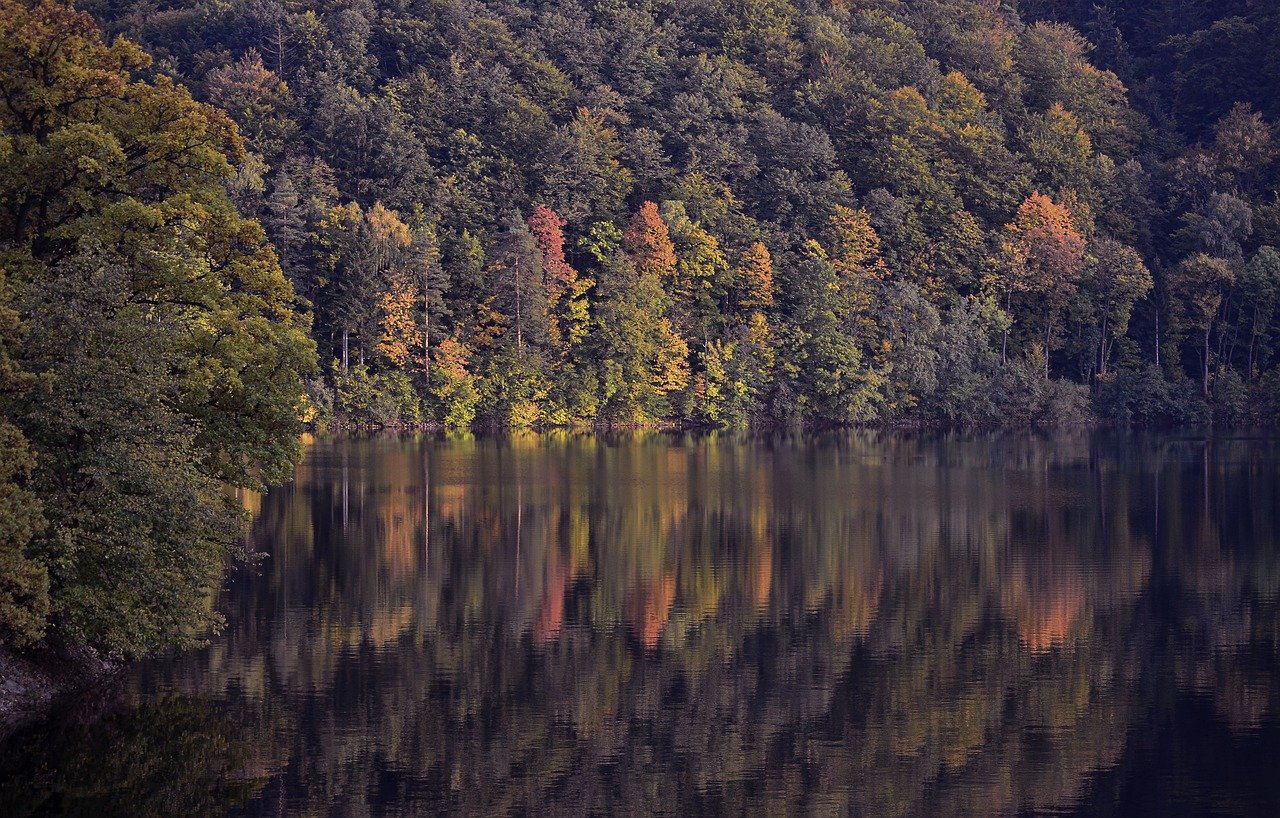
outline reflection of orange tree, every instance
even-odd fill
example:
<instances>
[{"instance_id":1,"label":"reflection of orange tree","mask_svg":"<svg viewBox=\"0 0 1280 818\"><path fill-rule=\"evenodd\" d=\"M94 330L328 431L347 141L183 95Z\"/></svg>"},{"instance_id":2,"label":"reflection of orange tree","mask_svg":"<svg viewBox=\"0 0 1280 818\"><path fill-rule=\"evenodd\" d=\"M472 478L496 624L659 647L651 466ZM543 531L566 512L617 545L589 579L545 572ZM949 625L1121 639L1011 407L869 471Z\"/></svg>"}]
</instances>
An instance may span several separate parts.
<instances>
[{"instance_id":1,"label":"reflection of orange tree","mask_svg":"<svg viewBox=\"0 0 1280 818\"><path fill-rule=\"evenodd\" d=\"M837 812L854 803L876 813L945 812L979 794L994 812L1063 805L1081 793L1091 771L1116 763L1134 706L1133 616L1152 571L1151 542L1132 527L1145 480L1091 467L1084 440L946 446L867 435L819 448L641 436L620 442L565 436L534 444L524 439L416 445L388 441L313 449L294 486L266 498L261 538L274 553L269 580L244 599L226 644L189 672L259 690L288 734L304 723L291 751L327 795L354 812L368 795L360 783L384 766L417 782L411 791L439 806L489 812L512 808L571 813L626 806L636 811L756 804L760 798L793 808L819 787ZM319 695L283 704L264 694L272 685Z\"/></svg>"}]
</instances>

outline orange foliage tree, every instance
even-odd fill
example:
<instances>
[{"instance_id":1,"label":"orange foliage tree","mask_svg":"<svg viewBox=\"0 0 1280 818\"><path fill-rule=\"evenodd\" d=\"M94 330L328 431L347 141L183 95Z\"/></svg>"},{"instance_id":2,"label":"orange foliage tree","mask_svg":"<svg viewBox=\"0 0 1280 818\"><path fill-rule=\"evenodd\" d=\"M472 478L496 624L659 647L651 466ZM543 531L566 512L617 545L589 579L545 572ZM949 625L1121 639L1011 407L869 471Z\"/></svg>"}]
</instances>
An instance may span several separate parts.
<instances>
[{"instance_id":1,"label":"orange foliage tree","mask_svg":"<svg viewBox=\"0 0 1280 818\"><path fill-rule=\"evenodd\" d=\"M1004 227L1001 239L1001 288L1005 297L1007 312L1013 292L1028 292L1038 297L1043 307L1045 362L1045 376L1049 374L1048 354L1052 347L1054 331L1079 284L1084 265L1086 244L1069 210L1046 195L1034 191L1019 208L1015 220Z\"/></svg>"},{"instance_id":2,"label":"orange foliage tree","mask_svg":"<svg viewBox=\"0 0 1280 818\"><path fill-rule=\"evenodd\" d=\"M381 334L376 350L397 367L404 368L409 365L415 353L423 348L424 340L415 317L415 311L419 303L420 293L416 282L405 272L394 270L388 276L386 288L380 300L381 312Z\"/></svg>"},{"instance_id":3,"label":"orange foliage tree","mask_svg":"<svg viewBox=\"0 0 1280 818\"><path fill-rule=\"evenodd\" d=\"M630 221L623 237L623 249L631 256L640 275L653 274L665 282L673 276L677 267L677 258L667 225L660 216L657 204L647 200Z\"/></svg>"},{"instance_id":4,"label":"orange foliage tree","mask_svg":"<svg viewBox=\"0 0 1280 818\"><path fill-rule=\"evenodd\" d=\"M580 279L577 270L567 262L564 247L564 234L565 220L550 208L540 205L530 215L527 222L542 256L543 283L550 311L549 333L554 344L560 346L563 354L579 343L586 335L589 315L585 294L593 283L588 279Z\"/></svg>"}]
</instances>

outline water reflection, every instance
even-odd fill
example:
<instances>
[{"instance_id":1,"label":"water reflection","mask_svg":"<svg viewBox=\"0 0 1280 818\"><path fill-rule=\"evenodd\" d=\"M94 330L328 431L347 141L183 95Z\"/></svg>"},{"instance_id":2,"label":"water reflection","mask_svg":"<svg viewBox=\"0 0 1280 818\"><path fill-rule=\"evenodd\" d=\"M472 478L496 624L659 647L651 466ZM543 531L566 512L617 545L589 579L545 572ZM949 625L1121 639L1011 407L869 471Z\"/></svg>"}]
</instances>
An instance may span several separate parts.
<instances>
[{"instance_id":1,"label":"water reflection","mask_svg":"<svg viewBox=\"0 0 1280 818\"><path fill-rule=\"evenodd\" d=\"M913 815L1063 813L1272 814L1280 801L1271 770L1280 758L1276 673L1280 446L1265 440L914 438L862 433L819 439L532 436L498 440L381 438L312 444L293 484L268 494L257 509L251 544L271 556L234 582L222 601L231 625L206 651L141 667L110 706L14 738L5 749L4 815L63 812L186 814L328 814L648 814L733 813Z\"/></svg>"}]
</instances>

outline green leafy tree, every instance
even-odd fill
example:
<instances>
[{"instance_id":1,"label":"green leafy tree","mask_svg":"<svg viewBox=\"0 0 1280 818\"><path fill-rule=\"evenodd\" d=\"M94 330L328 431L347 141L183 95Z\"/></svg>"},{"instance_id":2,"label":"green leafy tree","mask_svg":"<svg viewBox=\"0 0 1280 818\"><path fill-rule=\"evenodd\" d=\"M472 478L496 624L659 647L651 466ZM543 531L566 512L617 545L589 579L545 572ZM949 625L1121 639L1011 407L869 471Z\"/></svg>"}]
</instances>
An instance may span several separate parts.
<instances>
[{"instance_id":1,"label":"green leafy tree","mask_svg":"<svg viewBox=\"0 0 1280 818\"><path fill-rule=\"evenodd\" d=\"M621 250L608 257L599 277L595 335L602 364L601 385L604 420L626 424L662 419L671 409L671 397L682 392L689 383L688 345L666 315L670 305L669 284L677 269L674 245L654 203L646 202L631 220L621 239Z\"/></svg>"},{"instance_id":2,"label":"green leafy tree","mask_svg":"<svg viewBox=\"0 0 1280 818\"><path fill-rule=\"evenodd\" d=\"M47 567L28 552L34 537L42 531L45 523L39 498L30 488L30 479L37 462L23 432L0 413L0 639L7 643L23 646L44 635L49 608ZM0 270L0 400L9 399L35 385L31 377L19 369L13 357L19 350L22 334L18 313L10 306L11 292Z\"/></svg>"},{"instance_id":3,"label":"green leafy tree","mask_svg":"<svg viewBox=\"0 0 1280 818\"><path fill-rule=\"evenodd\" d=\"M52 621L62 636L133 656L167 643L189 643L218 618L206 604L224 569L239 516L222 489L227 484L254 488L289 475L298 451L303 375L313 370L315 353L304 321L294 312L294 296L259 225L236 212L224 186L245 151L227 115L192 100L186 90L163 77L148 82L136 76L149 62L139 46L121 37L107 46L90 17L54 0L0 3L0 95L11 101L0 112L5 160L0 168L0 256L10 272L14 306L27 330L15 358L44 385L4 398L5 414L27 439L37 459L29 486L42 500L48 524L27 550L48 572Z\"/></svg>"},{"instance_id":4,"label":"green leafy tree","mask_svg":"<svg viewBox=\"0 0 1280 818\"><path fill-rule=\"evenodd\" d=\"M1210 375L1212 364L1212 332L1217 325L1225 291L1235 283L1236 272L1228 261L1201 253L1187 258L1172 271L1169 284L1180 321L1189 329L1195 330L1202 341L1199 352L1203 395L1207 398L1210 393Z\"/></svg>"},{"instance_id":5,"label":"green leafy tree","mask_svg":"<svg viewBox=\"0 0 1280 818\"><path fill-rule=\"evenodd\" d=\"M1242 281L1247 307L1245 311L1249 327L1249 341L1246 372L1250 379L1255 378L1270 356L1271 327L1280 293L1280 252L1269 245L1260 248L1243 271Z\"/></svg>"},{"instance_id":6,"label":"green leafy tree","mask_svg":"<svg viewBox=\"0 0 1280 818\"><path fill-rule=\"evenodd\" d=\"M839 273L824 249L816 241L808 241L796 259L784 285L793 303L790 322L780 329L780 370L797 402L789 410L810 423L845 423L865 421L872 417L877 378L867 366L855 340L847 331L849 314L843 311L840 295L842 284Z\"/></svg>"},{"instance_id":7,"label":"green leafy tree","mask_svg":"<svg viewBox=\"0 0 1280 818\"><path fill-rule=\"evenodd\" d=\"M1080 290L1081 295L1098 325L1097 373L1101 376L1106 376L1116 341L1126 335L1135 304L1151 292L1154 285L1152 274L1136 250L1113 240L1104 238L1094 242L1088 249Z\"/></svg>"}]
</instances>

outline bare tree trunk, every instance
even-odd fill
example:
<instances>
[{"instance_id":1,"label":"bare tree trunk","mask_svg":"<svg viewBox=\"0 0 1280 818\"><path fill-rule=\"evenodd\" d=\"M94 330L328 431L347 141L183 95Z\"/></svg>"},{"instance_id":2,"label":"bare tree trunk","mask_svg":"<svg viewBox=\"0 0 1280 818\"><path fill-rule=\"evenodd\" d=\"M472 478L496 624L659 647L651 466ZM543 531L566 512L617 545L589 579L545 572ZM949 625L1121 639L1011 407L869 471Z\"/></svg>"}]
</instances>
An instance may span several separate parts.
<instances>
[{"instance_id":1,"label":"bare tree trunk","mask_svg":"<svg viewBox=\"0 0 1280 818\"><path fill-rule=\"evenodd\" d=\"M1104 315L1101 326L1100 333L1099 366L1098 373L1099 377L1105 376L1107 369L1108 348L1107 337L1107 320Z\"/></svg>"},{"instance_id":2,"label":"bare tree trunk","mask_svg":"<svg viewBox=\"0 0 1280 818\"><path fill-rule=\"evenodd\" d=\"M1046 323L1046 340L1044 350L1044 374L1046 381L1050 377L1049 354L1051 341L1052 319Z\"/></svg>"},{"instance_id":3,"label":"bare tree trunk","mask_svg":"<svg viewBox=\"0 0 1280 818\"><path fill-rule=\"evenodd\" d=\"M1007 325L1002 334L1002 345L1001 362L1002 366L1007 365L1007 350L1008 330ZM1006 301L1005 316L1007 320L1010 313L1011 290L1006 290Z\"/></svg>"},{"instance_id":4,"label":"bare tree trunk","mask_svg":"<svg viewBox=\"0 0 1280 818\"><path fill-rule=\"evenodd\" d=\"M424 358L423 362L425 377L429 386L431 365L430 358L430 324L429 295L426 295L426 289L424 285L424 321L423 348Z\"/></svg>"},{"instance_id":5,"label":"bare tree trunk","mask_svg":"<svg viewBox=\"0 0 1280 818\"><path fill-rule=\"evenodd\" d=\"M1209 364L1211 324L1206 326L1204 333L1204 340L1202 358L1203 392L1205 398L1209 398Z\"/></svg>"},{"instance_id":6,"label":"bare tree trunk","mask_svg":"<svg viewBox=\"0 0 1280 818\"><path fill-rule=\"evenodd\" d=\"M516 331L517 349L518 357L523 358L522 317L522 298L523 294L522 281L520 262L517 261L515 272L516 304Z\"/></svg>"},{"instance_id":7,"label":"bare tree trunk","mask_svg":"<svg viewBox=\"0 0 1280 818\"><path fill-rule=\"evenodd\" d=\"M1155 317L1155 364L1158 370L1160 366L1160 323L1159 310L1157 305Z\"/></svg>"},{"instance_id":8,"label":"bare tree trunk","mask_svg":"<svg viewBox=\"0 0 1280 818\"><path fill-rule=\"evenodd\" d=\"M284 25L280 20L276 20L275 25L275 73L278 73L280 77L284 77Z\"/></svg>"},{"instance_id":9,"label":"bare tree trunk","mask_svg":"<svg viewBox=\"0 0 1280 818\"><path fill-rule=\"evenodd\" d=\"M1218 360L1220 363L1225 361L1228 368L1234 359L1234 354L1236 342L1236 332L1233 327L1229 341L1227 332L1220 332L1218 342Z\"/></svg>"},{"instance_id":10,"label":"bare tree trunk","mask_svg":"<svg viewBox=\"0 0 1280 818\"><path fill-rule=\"evenodd\" d=\"M1256 342L1258 334L1257 327L1259 315L1259 309L1255 306L1253 317L1251 324L1251 332L1248 357L1248 379L1251 383L1254 379L1255 365L1255 354Z\"/></svg>"},{"instance_id":11,"label":"bare tree trunk","mask_svg":"<svg viewBox=\"0 0 1280 818\"><path fill-rule=\"evenodd\" d=\"M342 369L344 373L348 371L349 367L349 330L344 327L342 334Z\"/></svg>"},{"instance_id":12,"label":"bare tree trunk","mask_svg":"<svg viewBox=\"0 0 1280 818\"><path fill-rule=\"evenodd\" d=\"M285 51L283 25L277 20L276 29L277 73L283 78L285 74L285 64L284 66Z\"/></svg>"}]
</instances>

